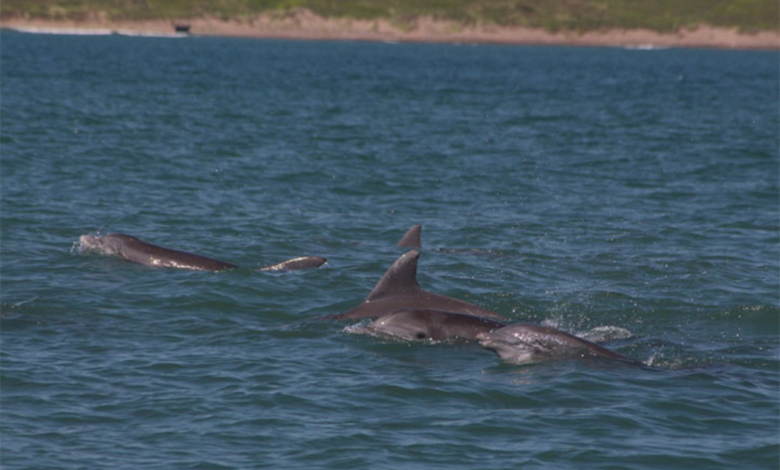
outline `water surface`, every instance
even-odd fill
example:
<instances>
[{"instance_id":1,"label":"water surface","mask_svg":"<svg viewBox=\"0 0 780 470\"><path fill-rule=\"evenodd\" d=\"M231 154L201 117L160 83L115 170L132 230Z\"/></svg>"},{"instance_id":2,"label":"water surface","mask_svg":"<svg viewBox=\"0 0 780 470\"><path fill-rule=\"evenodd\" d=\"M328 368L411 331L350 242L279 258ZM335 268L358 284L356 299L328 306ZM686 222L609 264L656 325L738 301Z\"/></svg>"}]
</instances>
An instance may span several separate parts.
<instances>
[{"instance_id":1,"label":"water surface","mask_svg":"<svg viewBox=\"0 0 780 470\"><path fill-rule=\"evenodd\" d=\"M2 466L10 469L331 468L777 469L780 420L780 271L778 54L771 52L382 44L221 39L50 36L2 32L0 206L2 381ZM342 312L361 301L402 250L394 244L416 222L424 225L419 280L424 289L484 306L517 321L543 323L577 334L602 326L626 328L632 335L605 345L653 368L571 361L520 367L504 364L478 345L408 344L348 333L349 322L313 322L314 317ZM230 261L243 268L221 273L157 270L111 258L78 254L73 248L81 233L123 231L157 244ZM330 262L318 270L268 274L251 269L300 255L324 255Z\"/></svg>"}]
</instances>

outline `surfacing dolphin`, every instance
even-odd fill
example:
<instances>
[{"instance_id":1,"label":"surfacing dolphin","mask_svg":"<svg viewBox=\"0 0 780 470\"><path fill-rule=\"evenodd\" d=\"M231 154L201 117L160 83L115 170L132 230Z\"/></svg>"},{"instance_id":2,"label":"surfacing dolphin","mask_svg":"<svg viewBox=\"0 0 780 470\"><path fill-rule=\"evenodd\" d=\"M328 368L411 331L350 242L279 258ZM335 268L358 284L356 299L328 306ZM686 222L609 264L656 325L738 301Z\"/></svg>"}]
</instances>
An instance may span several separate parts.
<instances>
[{"instance_id":1,"label":"surfacing dolphin","mask_svg":"<svg viewBox=\"0 0 780 470\"><path fill-rule=\"evenodd\" d=\"M408 340L428 340L432 341L465 340L474 341L479 333L486 333L505 326L505 324L491 319L476 317L471 315L428 309L403 309L378 318L364 329L370 333L381 334Z\"/></svg>"},{"instance_id":2,"label":"surfacing dolphin","mask_svg":"<svg viewBox=\"0 0 780 470\"><path fill-rule=\"evenodd\" d=\"M101 254L121 257L126 260L148 266L207 271L217 271L236 268L234 264L190 253L158 246L129 235L120 233L111 233L104 235L81 235L79 251L93 251Z\"/></svg>"},{"instance_id":3,"label":"surfacing dolphin","mask_svg":"<svg viewBox=\"0 0 780 470\"><path fill-rule=\"evenodd\" d=\"M206 271L218 271L237 268L237 265L230 263L187 252L166 248L149 243L132 236L120 233L110 233L105 235L82 235L79 240L79 251L84 252L95 252L100 254L119 257L129 261L152 267L159 267ZM326 262L325 258L317 257L300 257L259 269L263 271L290 270L318 267Z\"/></svg>"},{"instance_id":4,"label":"surfacing dolphin","mask_svg":"<svg viewBox=\"0 0 780 470\"><path fill-rule=\"evenodd\" d=\"M418 224L419 225L415 225L408 230L398 243L397 246L401 247L414 248L421 248L421 232L422 226Z\"/></svg>"},{"instance_id":5,"label":"surfacing dolphin","mask_svg":"<svg viewBox=\"0 0 780 470\"><path fill-rule=\"evenodd\" d=\"M357 306L344 313L322 317L319 319L342 319L379 317L396 311L400 309L432 309L465 314L481 317L504 319L501 315L469 303L422 290L416 280L417 267L420 251L412 250L398 258L383 276L365 300Z\"/></svg>"},{"instance_id":6,"label":"surfacing dolphin","mask_svg":"<svg viewBox=\"0 0 780 470\"><path fill-rule=\"evenodd\" d=\"M505 362L516 364L524 364L553 359L597 357L619 360L630 363L641 364L636 361L589 341L550 327L528 324L513 324L491 331L477 333L476 338L480 345L495 352Z\"/></svg>"}]
</instances>

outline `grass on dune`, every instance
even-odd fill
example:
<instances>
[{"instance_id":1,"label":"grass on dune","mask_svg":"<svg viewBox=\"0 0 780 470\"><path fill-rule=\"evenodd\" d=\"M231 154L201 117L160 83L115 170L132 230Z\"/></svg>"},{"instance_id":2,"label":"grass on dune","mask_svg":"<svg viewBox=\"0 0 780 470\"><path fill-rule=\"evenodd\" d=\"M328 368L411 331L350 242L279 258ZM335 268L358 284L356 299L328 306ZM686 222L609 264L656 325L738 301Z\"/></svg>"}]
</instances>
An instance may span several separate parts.
<instances>
[{"instance_id":1,"label":"grass on dune","mask_svg":"<svg viewBox=\"0 0 780 470\"><path fill-rule=\"evenodd\" d=\"M743 31L780 30L780 3L776 0L489 0L3 0L0 4L0 13L5 17L25 17L57 19L80 19L99 16L114 20L183 19L209 16L225 19L246 19L261 14L283 14L300 9L307 9L321 16L366 19L384 18L399 24L412 24L415 18L425 16L456 21L466 25L490 24L540 27L549 30L567 30L584 31L611 28L647 28L659 31L671 31L703 25L738 28Z\"/></svg>"}]
</instances>

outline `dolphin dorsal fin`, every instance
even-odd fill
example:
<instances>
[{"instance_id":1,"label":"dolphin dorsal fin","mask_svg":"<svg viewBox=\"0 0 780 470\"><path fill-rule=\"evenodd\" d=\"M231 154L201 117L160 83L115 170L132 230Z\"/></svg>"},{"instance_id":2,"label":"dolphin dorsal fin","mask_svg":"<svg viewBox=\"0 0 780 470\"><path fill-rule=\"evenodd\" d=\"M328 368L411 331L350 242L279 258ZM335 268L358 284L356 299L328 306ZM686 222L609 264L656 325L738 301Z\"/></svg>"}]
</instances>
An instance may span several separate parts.
<instances>
[{"instance_id":1,"label":"dolphin dorsal fin","mask_svg":"<svg viewBox=\"0 0 780 470\"><path fill-rule=\"evenodd\" d=\"M397 245L401 247L416 248L421 248L421 230L422 226L418 224L419 225L415 225L409 229L398 243Z\"/></svg>"},{"instance_id":2,"label":"dolphin dorsal fin","mask_svg":"<svg viewBox=\"0 0 780 470\"><path fill-rule=\"evenodd\" d=\"M419 291L420 287L416 280L417 264L420 255L420 251L411 250L400 257L396 260L379 281L366 299L366 301L372 301L390 295L413 293Z\"/></svg>"}]
</instances>

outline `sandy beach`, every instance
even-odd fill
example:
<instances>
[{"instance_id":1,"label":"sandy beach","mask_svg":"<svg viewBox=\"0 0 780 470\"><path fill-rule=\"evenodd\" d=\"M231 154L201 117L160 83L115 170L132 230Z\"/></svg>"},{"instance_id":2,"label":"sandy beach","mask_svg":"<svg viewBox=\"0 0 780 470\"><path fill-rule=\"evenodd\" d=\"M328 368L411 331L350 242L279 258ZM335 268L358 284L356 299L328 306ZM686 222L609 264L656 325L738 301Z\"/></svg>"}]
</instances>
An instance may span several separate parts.
<instances>
[{"instance_id":1,"label":"sandy beach","mask_svg":"<svg viewBox=\"0 0 780 470\"><path fill-rule=\"evenodd\" d=\"M734 29L705 26L681 30L675 33L662 33L641 29L629 30L615 29L580 33L572 32L551 32L541 29L489 25L465 26L459 23L423 17L401 24L384 19L366 20L320 17L306 10L299 10L285 15L263 15L244 20L225 20L213 18L183 20L178 23L190 25L190 35L315 40L349 40L399 42L483 43L502 44L592 46L608 46L646 49L675 47L738 49L780 49L780 32L764 31L747 34ZM0 18L0 27L28 32L71 34L118 34L175 36L173 22L168 20L127 21L114 21L99 17L82 21L11 18Z\"/></svg>"}]
</instances>

